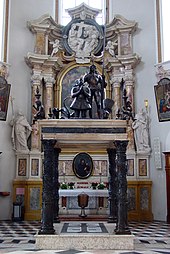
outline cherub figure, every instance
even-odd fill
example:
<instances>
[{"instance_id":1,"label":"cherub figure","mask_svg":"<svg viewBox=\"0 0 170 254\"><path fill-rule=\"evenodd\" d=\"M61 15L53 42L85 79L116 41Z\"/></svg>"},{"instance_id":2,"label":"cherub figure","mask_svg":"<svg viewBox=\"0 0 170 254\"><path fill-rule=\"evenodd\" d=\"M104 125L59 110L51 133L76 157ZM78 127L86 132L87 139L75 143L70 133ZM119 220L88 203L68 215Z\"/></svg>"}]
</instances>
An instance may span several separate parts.
<instances>
[{"instance_id":1,"label":"cherub figure","mask_svg":"<svg viewBox=\"0 0 170 254\"><path fill-rule=\"evenodd\" d=\"M60 43L58 39L55 40L55 41L50 44L53 44L53 49L51 55L51 57L58 52L58 51L60 47Z\"/></svg>"}]
</instances>

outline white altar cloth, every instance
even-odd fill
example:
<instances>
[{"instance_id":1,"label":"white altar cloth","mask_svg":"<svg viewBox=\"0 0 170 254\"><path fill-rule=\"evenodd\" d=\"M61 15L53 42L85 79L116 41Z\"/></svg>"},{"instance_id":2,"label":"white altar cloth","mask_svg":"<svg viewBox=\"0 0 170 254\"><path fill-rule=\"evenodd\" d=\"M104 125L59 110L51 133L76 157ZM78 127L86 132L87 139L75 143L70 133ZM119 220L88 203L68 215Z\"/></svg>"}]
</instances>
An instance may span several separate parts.
<instances>
[{"instance_id":1,"label":"white altar cloth","mask_svg":"<svg viewBox=\"0 0 170 254\"><path fill-rule=\"evenodd\" d=\"M108 190L97 190L99 189L94 190L90 189L81 188L79 189L60 189L59 192L59 196L62 197L75 197L82 193L84 193L90 196L95 197L108 197Z\"/></svg>"}]
</instances>

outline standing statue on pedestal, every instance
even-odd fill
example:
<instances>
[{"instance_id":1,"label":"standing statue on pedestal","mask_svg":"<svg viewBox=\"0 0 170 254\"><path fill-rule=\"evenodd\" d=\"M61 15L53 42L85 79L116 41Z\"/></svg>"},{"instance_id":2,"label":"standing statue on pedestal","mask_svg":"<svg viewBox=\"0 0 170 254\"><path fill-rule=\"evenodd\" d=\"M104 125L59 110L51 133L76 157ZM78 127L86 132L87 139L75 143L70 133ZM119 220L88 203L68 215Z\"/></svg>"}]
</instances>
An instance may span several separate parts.
<instances>
[{"instance_id":1,"label":"standing statue on pedestal","mask_svg":"<svg viewBox=\"0 0 170 254\"><path fill-rule=\"evenodd\" d=\"M71 91L71 95L74 99L71 105L70 104L70 109L74 110L75 114L75 118L86 118L87 116L87 111L91 109L90 101L89 101L91 97L91 93L89 88L87 84L83 83L83 79L81 77L73 87Z\"/></svg>"},{"instance_id":2,"label":"standing statue on pedestal","mask_svg":"<svg viewBox=\"0 0 170 254\"><path fill-rule=\"evenodd\" d=\"M97 112L98 118L101 118L101 96L103 80L101 75L99 75L96 69L96 66L94 64L90 66L90 70L89 73L84 76L84 82L87 82L91 91L91 95L90 99L91 109L89 113L90 113L90 118L92 118L92 106L93 98L95 102L97 107ZM106 87L106 83L104 83L104 88Z\"/></svg>"},{"instance_id":3,"label":"standing statue on pedestal","mask_svg":"<svg viewBox=\"0 0 170 254\"><path fill-rule=\"evenodd\" d=\"M135 140L137 151L143 151L148 152L150 151L149 142L149 137L148 122L148 118L145 112L141 112L135 115L135 120L132 124L132 128L134 129L134 134Z\"/></svg>"},{"instance_id":4,"label":"standing statue on pedestal","mask_svg":"<svg viewBox=\"0 0 170 254\"><path fill-rule=\"evenodd\" d=\"M21 111L19 111L16 117L12 120L11 120L10 124L13 126L12 131L12 141L14 149L14 150L21 151L29 151L27 144L27 140L31 133L32 129L27 120Z\"/></svg>"}]
</instances>

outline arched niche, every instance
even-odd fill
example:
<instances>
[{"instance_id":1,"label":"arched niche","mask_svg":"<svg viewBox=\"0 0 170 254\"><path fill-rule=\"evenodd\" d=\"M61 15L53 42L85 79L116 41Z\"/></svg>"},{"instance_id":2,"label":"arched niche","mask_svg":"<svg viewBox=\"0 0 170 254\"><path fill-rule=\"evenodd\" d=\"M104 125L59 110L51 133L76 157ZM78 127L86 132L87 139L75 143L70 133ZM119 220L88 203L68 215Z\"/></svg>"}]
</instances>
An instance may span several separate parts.
<instances>
[{"instance_id":1,"label":"arched niche","mask_svg":"<svg viewBox=\"0 0 170 254\"><path fill-rule=\"evenodd\" d=\"M54 106L60 108L63 106L63 103L65 97L70 96L71 88L78 78L79 79L89 72L89 68L91 64L82 64L82 65L75 63L70 63L72 64L67 64L58 74L56 78L56 81L54 89L55 92L54 97ZM105 93L105 97L110 98L111 98L111 86L109 81L110 79L108 74L106 72L105 76L105 80L106 78L107 85ZM102 76L102 66L96 63L93 63L96 65L98 73L99 72Z\"/></svg>"}]
</instances>

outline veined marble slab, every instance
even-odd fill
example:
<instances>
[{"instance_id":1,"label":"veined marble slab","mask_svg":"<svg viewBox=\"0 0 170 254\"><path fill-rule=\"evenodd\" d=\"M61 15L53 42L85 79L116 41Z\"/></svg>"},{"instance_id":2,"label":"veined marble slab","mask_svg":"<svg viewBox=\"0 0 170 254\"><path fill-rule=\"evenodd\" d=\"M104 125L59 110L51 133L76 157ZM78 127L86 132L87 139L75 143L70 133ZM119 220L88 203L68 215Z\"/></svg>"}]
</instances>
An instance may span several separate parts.
<instances>
[{"instance_id":1,"label":"veined marble slab","mask_svg":"<svg viewBox=\"0 0 170 254\"><path fill-rule=\"evenodd\" d=\"M133 250L134 248L134 236L132 235L125 235L103 234L95 233L91 234L87 234L69 233L71 234L63 235L37 235L35 236L36 242L36 248L43 249L50 249L61 250L76 249L91 250L89 249L97 250L101 249L106 250Z\"/></svg>"},{"instance_id":2,"label":"veined marble slab","mask_svg":"<svg viewBox=\"0 0 170 254\"><path fill-rule=\"evenodd\" d=\"M127 122L124 120L102 119L46 119L44 120L38 121L39 129L39 140L43 139L45 140L52 139L57 141L57 146L61 148L73 149L73 147L78 149L78 147L82 147L82 143L84 150L87 145L88 149L90 147L96 150L96 146L99 145L100 149L105 149L112 146L114 140L127 140Z\"/></svg>"},{"instance_id":3,"label":"veined marble slab","mask_svg":"<svg viewBox=\"0 0 170 254\"><path fill-rule=\"evenodd\" d=\"M79 195L80 194L84 193L90 196L97 197L108 197L108 190L97 190L99 189L95 190L89 189L80 188L78 189L71 189L73 190L67 189L60 189L59 192L59 196L64 197L74 197Z\"/></svg>"},{"instance_id":4,"label":"veined marble slab","mask_svg":"<svg viewBox=\"0 0 170 254\"><path fill-rule=\"evenodd\" d=\"M67 249L92 250L90 249L97 250L134 250L134 239L135 239L134 235L115 235L114 231L115 227L115 224L104 223L90 222L82 222L84 223L76 222L69 222L71 223L66 223L54 224L54 228L56 233L55 235L35 235L36 243L36 248L42 249L69 250ZM65 224L69 224L71 229L71 225L77 227L76 231L79 227L79 231L82 224L86 224L87 229L92 229L96 228L99 224L103 224L106 229L103 233L92 232L84 233L71 232L61 233L62 229Z\"/></svg>"}]
</instances>

